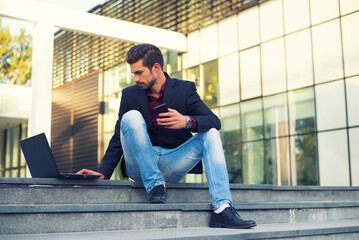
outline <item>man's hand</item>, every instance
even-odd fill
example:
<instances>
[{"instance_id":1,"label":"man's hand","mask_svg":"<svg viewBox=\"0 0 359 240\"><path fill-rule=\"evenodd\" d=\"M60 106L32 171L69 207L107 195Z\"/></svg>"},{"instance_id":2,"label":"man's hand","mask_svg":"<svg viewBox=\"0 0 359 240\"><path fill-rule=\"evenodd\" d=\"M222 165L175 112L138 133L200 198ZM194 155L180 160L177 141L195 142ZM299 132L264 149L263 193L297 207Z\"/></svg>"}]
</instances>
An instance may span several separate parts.
<instances>
[{"instance_id":1,"label":"man's hand","mask_svg":"<svg viewBox=\"0 0 359 240\"><path fill-rule=\"evenodd\" d=\"M158 115L162 118L157 118L157 121L158 125L163 126L166 128L171 129L179 129L186 128L187 124L187 118L175 110L170 108L168 108L169 112L161 113Z\"/></svg>"},{"instance_id":2,"label":"man's hand","mask_svg":"<svg viewBox=\"0 0 359 240\"><path fill-rule=\"evenodd\" d=\"M98 175L102 175L97 179L104 179L104 177L101 173L91 170L85 169L83 169L79 171L75 174L85 174Z\"/></svg>"}]
</instances>

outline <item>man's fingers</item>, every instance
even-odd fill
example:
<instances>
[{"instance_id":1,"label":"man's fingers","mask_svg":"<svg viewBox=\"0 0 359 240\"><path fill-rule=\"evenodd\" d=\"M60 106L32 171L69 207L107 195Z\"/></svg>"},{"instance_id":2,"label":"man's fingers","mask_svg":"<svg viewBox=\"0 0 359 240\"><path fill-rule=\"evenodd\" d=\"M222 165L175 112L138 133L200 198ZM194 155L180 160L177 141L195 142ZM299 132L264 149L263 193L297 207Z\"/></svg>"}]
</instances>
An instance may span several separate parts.
<instances>
[{"instance_id":1,"label":"man's fingers","mask_svg":"<svg viewBox=\"0 0 359 240\"><path fill-rule=\"evenodd\" d=\"M78 170L77 174L93 174L91 175L100 174L96 172L91 170L85 169L83 169L79 171Z\"/></svg>"},{"instance_id":2,"label":"man's fingers","mask_svg":"<svg viewBox=\"0 0 359 240\"><path fill-rule=\"evenodd\" d=\"M105 178L104 175L98 172L91 170L85 169L83 169L79 171L75 174L85 174L98 175L102 175L97 179L103 179Z\"/></svg>"}]
</instances>

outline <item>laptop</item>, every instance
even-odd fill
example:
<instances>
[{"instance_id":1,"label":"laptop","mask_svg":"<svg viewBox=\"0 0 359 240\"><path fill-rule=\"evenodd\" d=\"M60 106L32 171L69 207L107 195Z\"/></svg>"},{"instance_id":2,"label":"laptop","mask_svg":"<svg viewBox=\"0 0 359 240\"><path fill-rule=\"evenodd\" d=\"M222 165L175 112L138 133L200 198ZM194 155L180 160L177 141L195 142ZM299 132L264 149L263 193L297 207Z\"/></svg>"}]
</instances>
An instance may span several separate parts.
<instances>
[{"instance_id":1,"label":"laptop","mask_svg":"<svg viewBox=\"0 0 359 240\"><path fill-rule=\"evenodd\" d=\"M48 142L45 133L40 134L20 141L20 145L26 160L28 167L33 178L54 178L77 179L96 179L102 175L83 174L69 173L59 173L54 157Z\"/></svg>"}]
</instances>

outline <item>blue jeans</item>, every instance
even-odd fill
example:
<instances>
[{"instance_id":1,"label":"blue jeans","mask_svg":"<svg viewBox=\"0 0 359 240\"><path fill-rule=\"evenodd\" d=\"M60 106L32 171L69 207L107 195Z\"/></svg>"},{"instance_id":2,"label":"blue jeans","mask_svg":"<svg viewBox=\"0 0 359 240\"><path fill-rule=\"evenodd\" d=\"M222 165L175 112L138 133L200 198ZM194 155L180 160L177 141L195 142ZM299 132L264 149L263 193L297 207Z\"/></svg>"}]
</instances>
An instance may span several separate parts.
<instances>
[{"instance_id":1,"label":"blue jeans","mask_svg":"<svg viewBox=\"0 0 359 240\"><path fill-rule=\"evenodd\" d=\"M209 186L209 191L212 201L212 205L214 210L226 203L233 205L229 185L228 175L226 165L224 154L219 132L214 128L202 133L198 133L177 148L173 149L168 149L157 146L152 146L147 130L147 126L140 112L132 110L123 115L121 123L121 143L126 163L126 171L129 177L136 181L142 181L147 192L150 192L153 187L167 182L176 183L183 179L190 170L203 158L205 172Z\"/></svg>"}]
</instances>

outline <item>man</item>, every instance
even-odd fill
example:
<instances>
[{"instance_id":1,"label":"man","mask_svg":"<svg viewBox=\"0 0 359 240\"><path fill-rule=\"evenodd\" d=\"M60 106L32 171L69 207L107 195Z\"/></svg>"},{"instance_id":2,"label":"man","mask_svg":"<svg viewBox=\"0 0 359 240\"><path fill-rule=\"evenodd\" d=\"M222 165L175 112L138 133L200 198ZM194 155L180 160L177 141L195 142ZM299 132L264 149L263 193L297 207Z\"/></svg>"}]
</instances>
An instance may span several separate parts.
<instances>
[{"instance_id":1,"label":"man","mask_svg":"<svg viewBox=\"0 0 359 240\"><path fill-rule=\"evenodd\" d=\"M134 76L136 85L123 89L118 119L115 128L115 132L110 142L99 168L98 172L84 169L78 173L102 174L101 179L110 177L123 154L125 160L121 162L121 169L124 176L128 176L135 181L142 181L146 190L149 194L149 203L165 203L167 197L166 182L179 182L189 172L202 173L201 159L203 158L213 209L210 221L210 227L249 228L256 226L254 221L241 219L233 207L223 149L219 133L220 121L202 101L196 91L195 84L191 82L171 78L167 73L163 72L163 57L161 51L155 46L148 44L141 44L133 46L128 52L125 58ZM157 115L153 108L165 102L168 107L168 111ZM190 132L198 132L195 136Z\"/></svg>"}]
</instances>

